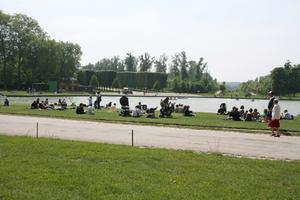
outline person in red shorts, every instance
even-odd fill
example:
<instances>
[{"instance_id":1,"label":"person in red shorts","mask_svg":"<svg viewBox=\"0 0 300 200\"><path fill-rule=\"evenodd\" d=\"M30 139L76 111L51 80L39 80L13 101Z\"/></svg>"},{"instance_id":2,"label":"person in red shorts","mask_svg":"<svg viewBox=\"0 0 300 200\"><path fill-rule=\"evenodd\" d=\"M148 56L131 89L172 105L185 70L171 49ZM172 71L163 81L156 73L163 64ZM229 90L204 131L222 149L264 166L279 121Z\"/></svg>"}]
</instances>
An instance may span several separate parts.
<instances>
[{"instance_id":1,"label":"person in red shorts","mask_svg":"<svg viewBox=\"0 0 300 200\"><path fill-rule=\"evenodd\" d=\"M274 105L272 111L272 118L268 125L271 128L272 132L271 136L280 137L279 126L280 128L280 121L279 123L280 117L280 107L278 103L278 99L274 99Z\"/></svg>"}]
</instances>

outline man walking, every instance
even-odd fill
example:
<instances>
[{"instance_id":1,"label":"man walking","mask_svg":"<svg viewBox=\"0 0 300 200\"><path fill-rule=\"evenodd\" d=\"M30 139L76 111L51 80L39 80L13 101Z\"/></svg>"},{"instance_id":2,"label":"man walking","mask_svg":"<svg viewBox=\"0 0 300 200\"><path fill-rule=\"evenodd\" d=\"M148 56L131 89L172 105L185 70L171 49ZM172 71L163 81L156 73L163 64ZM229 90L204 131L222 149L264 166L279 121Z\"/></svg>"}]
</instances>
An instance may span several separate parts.
<instances>
[{"instance_id":1,"label":"man walking","mask_svg":"<svg viewBox=\"0 0 300 200\"><path fill-rule=\"evenodd\" d=\"M272 132L271 136L280 137L279 126L280 128L280 121L279 123L280 117L280 107L278 103L278 99L274 99L274 105L272 111L272 118L270 122L269 123L269 127L271 128Z\"/></svg>"},{"instance_id":2,"label":"man walking","mask_svg":"<svg viewBox=\"0 0 300 200\"><path fill-rule=\"evenodd\" d=\"M269 99L268 108L267 117L267 121L270 121L272 117L272 111L274 104L275 97L272 91L269 91L268 93Z\"/></svg>"},{"instance_id":3,"label":"man walking","mask_svg":"<svg viewBox=\"0 0 300 200\"><path fill-rule=\"evenodd\" d=\"M100 109L100 103L102 100L100 92L98 91L96 94L96 107L95 105L96 109Z\"/></svg>"}]
</instances>

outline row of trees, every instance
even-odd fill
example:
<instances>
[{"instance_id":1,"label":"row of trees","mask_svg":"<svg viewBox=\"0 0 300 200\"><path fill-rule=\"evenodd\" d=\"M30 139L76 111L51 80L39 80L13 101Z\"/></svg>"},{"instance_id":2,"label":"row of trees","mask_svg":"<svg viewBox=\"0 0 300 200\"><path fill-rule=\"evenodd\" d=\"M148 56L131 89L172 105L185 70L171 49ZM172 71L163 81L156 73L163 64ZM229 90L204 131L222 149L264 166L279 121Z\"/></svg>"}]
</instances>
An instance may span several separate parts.
<instances>
[{"instance_id":1,"label":"row of trees","mask_svg":"<svg viewBox=\"0 0 300 200\"><path fill-rule=\"evenodd\" d=\"M255 80L251 80L241 84L240 89L242 91L247 93L252 92L259 94L265 94L269 91L271 90L278 95L287 95L291 94L295 96L296 93L300 92L300 64L296 65L292 65L288 60L284 65L283 67L278 67L273 69L269 75L258 78Z\"/></svg>"},{"instance_id":2,"label":"row of trees","mask_svg":"<svg viewBox=\"0 0 300 200\"><path fill-rule=\"evenodd\" d=\"M63 78L68 78L73 77L77 67L79 67L79 62L82 54L80 45L66 42L56 41L50 38L46 32L40 27L37 21L25 15L19 14L12 15L6 14L0 11L0 88L20 89L23 87L30 87L32 83L41 82L47 83L51 80L55 80L57 81Z\"/></svg>"},{"instance_id":3,"label":"row of trees","mask_svg":"<svg viewBox=\"0 0 300 200\"><path fill-rule=\"evenodd\" d=\"M213 79L207 71L207 63L205 63L203 58L201 58L197 61L187 59L186 53L183 51L176 54L172 57L170 62L168 63L169 58L165 54L161 55L156 61L155 57L151 57L149 53L144 53L143 55L137 56L132 55L132 53L127 53L125 59L121 60L117 55L112 58L106 58L102 59L94 64L89 64L82 67L85 70L98 71L96 70L104 71L127 72L136 72L140 73L149 72L163 73L168 74L168 89L177 92L207 92L214 91L218 89L218 85L216 79ZM136 87L141 89L141 82L136 82ZM127 85L133 85L130 84L132 80L128 77Z\"/></svg>"}]
</instances>

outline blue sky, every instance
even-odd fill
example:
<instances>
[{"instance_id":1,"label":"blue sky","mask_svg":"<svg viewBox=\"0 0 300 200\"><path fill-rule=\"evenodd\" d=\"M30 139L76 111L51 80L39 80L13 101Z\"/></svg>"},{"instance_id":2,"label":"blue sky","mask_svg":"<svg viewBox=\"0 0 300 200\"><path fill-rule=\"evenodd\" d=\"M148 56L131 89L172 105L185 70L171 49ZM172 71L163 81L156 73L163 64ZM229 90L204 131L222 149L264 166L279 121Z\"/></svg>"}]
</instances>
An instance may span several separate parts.
<instances>
[{"instance_id":1,"label":"blue sky","mask_svg":"<svg viewBox=\"0 0 300 200\"><path fill-rule=\"evenodd\" d=\"M189 59L196 60L203 56L208 64L208 71L219 81L246 81L268 73L275 67L282 66L287 59L296 64L300 63L300 0L211 0L207 1L201 0L154 0L150 1L134 0L113 0L109 1L95 0L76 1L64 0L41 1L37 0L12 0L6 1L0 0L0 9L7 13L22 13L30 16L37 20L41 26L54 39L78 43L82 48L83 54L81 64L94 63L102 58L118 55L123 59L128 51L136 55L148 52L153 56L158 56L165 53L170 57L176 53L185 50Z\"/></svg>"}]
</instances>

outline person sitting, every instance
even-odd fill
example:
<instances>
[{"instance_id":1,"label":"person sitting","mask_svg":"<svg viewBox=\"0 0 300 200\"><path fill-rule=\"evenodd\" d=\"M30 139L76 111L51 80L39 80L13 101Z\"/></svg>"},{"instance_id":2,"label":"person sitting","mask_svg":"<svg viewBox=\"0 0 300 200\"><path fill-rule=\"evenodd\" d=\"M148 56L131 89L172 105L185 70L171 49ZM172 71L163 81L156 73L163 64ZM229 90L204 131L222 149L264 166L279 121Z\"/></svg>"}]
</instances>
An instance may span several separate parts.
<instances>
[{"instance_id":1,"label":"person sitting","mask_svg":"<svg viewBox=\"0 0 300 200\"><path fill-rule=\"evenodd\" d=\"M9 100L6 98L4 102L4 106L9 106Z\"/></svg>"},{"instance_id":2,"label":"person sitting","mask_svg":"<svg viewBox=\"0 0 300 200\"><path fill-rule=\"evenodd\" d=\"M112 102L108 102L110 103L106 104L106 108L110 108L112 106Z\"/></svg>"},{"instance_id":3,"label":"person sitting","mask_svg":"<svg viewBox=\"0 0 300 200\"><path fill-rule=\"evenodd\" d=\"M44 101L40 101L42 102L38 105L40 109L46 109L45 104L44 106Z\"/></svg>"},{"instance_id":4,"label":"person sitting","mask_svg":"<svg viewBox=\"0 0 300 200\"><path fill-rule=\"evenodd\" d=\"M31 105L31 109L38 109L39 107L38 103L36 102L38 101L33 101L33 103Z\"/></svg>"},{"instance_id":5,"label":"person sitting","mask_svg":"<svg viewBox=\"0 0 300 200\"><path fill-rule=\"evenodd\" d=\"M260 114L256 108L255 108L253 112L253 120L255 121L259 120L260 116Z\"/></svg>"},{"instance_id":6,"label":"person sitting","mask_svg":"<svg viewBox=\"0 0 300 200\"><path fill-rule=\"evenodd\" d=\"M289 113L288 110L284 110L284 114L283 112L281 119L292 120L294 119L294 116Z\"/></svg>"},{"instance_id":7,"label":"person sitting","mask_svg":"<svg viewBox=\"0 0 300 200\"><path fill-rule=\"evenodd\" d=\"M49 101L47 97L44 102L45 105L47 106L49 103Z\"/></svg>"},{"instance_id":8,"label":"person sitting","mask_svg":"<svg viewBox=\"0 0 300 200\"><path fill-rule=\"evenodd\" d=\"M76 106L76 114L85 114L84 107L82 103L81 102L77 108Z\"/></svg>"},{"instance_id":9,"label":"person sitting","mask_svg":"<svg viewBox=\"0 0 300 200\"><path fill-rule=\"evenodd\" d=\"M241 117L243 117L245 112L244 110L244 106L242 105L240 108L239 112Z\"/></svg>"},{"instance_id":10,"label":"person sitting","mask_svg":"<svg viewBox=\"0 0 300 200\"><path fill-rule=\"evenodd\" d=\"M115 102L113 105L113 106L110 107L110 109L112 112L116 112L117 111L116 104Z\"/></svg>"},{"instance_id":11,"label":"person sitting","mask_svg":"<svg viewBox=\"0 0 300 200\"><path fill-rule=\"evenodd\" d=\"M217 114L223 115L226 114L227 110L226 105L225 103L221 103L219 108Z\"/></svg>"},{"instance_id":12,"label":"person sitting","mask_svg":"<svg viewBox=\"0 0 300 200\"><path fill-rule=\"evenodd\" d=\"M184 111L184 116L195 116L192 111L189 110L190 106L189 105L185 105L183 109Z\"/></svg>"},{"instance_id":13,"label":"person sitting","mask_svg":"<svg viewBox=\"0 0 300 200\"><path fill-rule=\"evenodd\" d=\"M89 115L94 115L95 114L94 107L92 106L88 106L86 114L87 113Z\"/></svg>"},{"instance_id":14,"label":"person sitting","mask_svg":"<svg viewBox=\"0 0 300 200\"><path fill-rule=\"evenodd\" d=\"M268 109L264 109L263 113L260 117L260 121L263 122L268 122Z\"/></svg>"},{"instance_id":15,"label":"person sitting","mask_svg":"<svg viewBox=\"0 0 300 200\"><path fill-rule=\"evenodd\" d=\"M133 109L132 114L133 117L138 117L142 116L143 113L142 113L141 109L137 106Z\"/></svg>"},{"instance_id":16,"label":"person sitting","mask_svg":"<svg viewBox=\"0 0 300 200\"><path fill-rule=\"evenodd\" d=\"M237 121L241 121L241 116L239 110L238 112L238 108L234 107L234 109L232 113L231 112L232 120Z\"/></svg>"},{"instance_id":17,"label":"person sitting","mask_svg":"<svg viewBox=\"0 0 300 200\"><path fill-rule=\"evenodd\" d=\"M120 115L125 117L126 116L130 116L129 101L127 97L126 96L122 96L120 99L121 108Z\"/></svg>"},{"instance_id":18,"label":"person sitting","mask_svg":"<svg viewBox=\"0 0 300 200\"><path fill-rule=\"evenodd\" d=\"M251 107L248 112L247 110L246 112L244 120L245 118L245 121L253 121L253 111Z\"/></svg>"},{"instance_id":19,"label":"person sitting","mask_svg":"<svg viewBox=\"0 0 300 200\"><path fill-rule=\"evenodd\" d=\"M65 99L63 99L61 103L62 110L63 109L67 109L67 104Z\"/></svg>"},{"instance_id":20,"label":"person sitting","mask_svg":"<svg viewBox=\"0 0 300 200\"><path fill-rule=\"evenodd\" d=\"M155 111L157 108L156 106L155 108L151 108L146 110L147 115L146 118L156 118L155 115Z\"/></svg>"}]
</instances>

